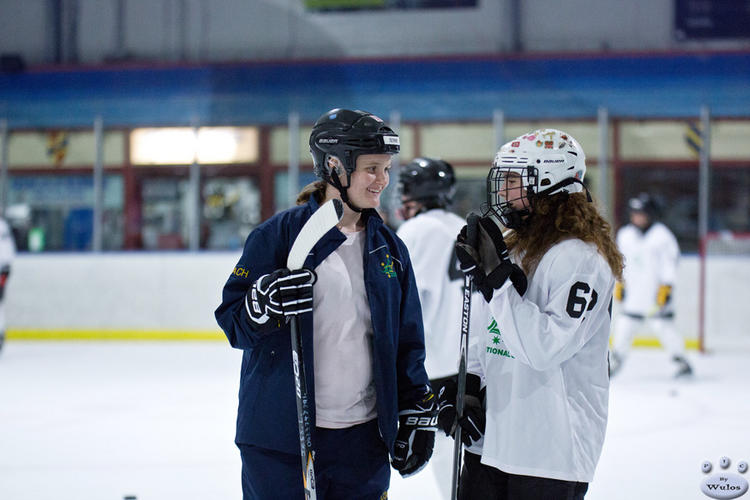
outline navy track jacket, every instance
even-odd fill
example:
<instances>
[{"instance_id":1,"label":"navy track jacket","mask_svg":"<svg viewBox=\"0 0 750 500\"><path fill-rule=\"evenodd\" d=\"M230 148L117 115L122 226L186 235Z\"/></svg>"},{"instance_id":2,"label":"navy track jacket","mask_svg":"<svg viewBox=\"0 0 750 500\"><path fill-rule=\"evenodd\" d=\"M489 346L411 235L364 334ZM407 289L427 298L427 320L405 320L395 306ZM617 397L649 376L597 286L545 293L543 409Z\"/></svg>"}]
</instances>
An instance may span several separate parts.
<instances>
[{"instance_id":1,"label":"navy track jacket","mask_svg":"<svg viewBox=\"0 0 750 500\"><path fill-rule=\"evenodd\" d=\"M290 328L287 324L276 330L258 332L252 328L244 304L247 291L260 276L285 267L288 254L295 238L306 221L319 206L312 196L309 202L277 214L254 229L247 238L242 255L223 289L223 301L214 314L233 348L243 349L236 436L235 443L253 445L292 454L300 453L291 352ZM409 256L405 245L384 223L375 210L364 210L363 215L366 219L366 240L363 258L365 286L371 312L373 331L373 365L379 429L388 449L392 453L398 425L398 410L417 402L430 388L424 367L425 347L420 303ZM304 353L308 390L312 402L315 394L314 381L313 322L312 313L301 315L299 323ZM305 262L305 267L314 269L346 239L337 228L332 228L315 246ZM314 416L315 405L310 404Z\"/></svg>"}]
</instances>

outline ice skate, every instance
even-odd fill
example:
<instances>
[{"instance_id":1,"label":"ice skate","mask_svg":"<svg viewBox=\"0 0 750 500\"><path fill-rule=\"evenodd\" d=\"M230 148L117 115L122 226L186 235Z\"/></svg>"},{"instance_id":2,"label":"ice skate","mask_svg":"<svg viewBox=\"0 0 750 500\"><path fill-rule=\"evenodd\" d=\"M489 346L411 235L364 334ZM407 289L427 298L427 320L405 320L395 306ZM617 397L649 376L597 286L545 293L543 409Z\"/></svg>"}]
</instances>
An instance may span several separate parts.
<instances>
[{"instance_id":1,"label":"ice skate","mask_svg":"<svg viewBox=\"0 0 750 500\"><path fill-rule=\"evenodd\" d=\"M694 374L690 364L688 363L686 359L680 356L676 356L672 359L678 364L678 369L674 376L675 379L682 378L690 377Z\"/></svg>"}]
</instances>

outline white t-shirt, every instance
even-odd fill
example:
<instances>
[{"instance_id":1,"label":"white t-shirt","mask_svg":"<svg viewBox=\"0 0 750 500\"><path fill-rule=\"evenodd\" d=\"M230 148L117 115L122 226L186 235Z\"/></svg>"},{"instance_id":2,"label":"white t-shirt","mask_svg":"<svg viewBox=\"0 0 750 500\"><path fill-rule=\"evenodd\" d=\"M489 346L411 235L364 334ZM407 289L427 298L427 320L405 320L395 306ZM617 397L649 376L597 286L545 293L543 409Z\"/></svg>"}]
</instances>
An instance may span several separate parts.
<instances>
[{"instance_id":1,"label":"white t-shirt","mask_svg":"<svg viewBox=\"0 0 750 500\"><path fill-rule=\"evenodd\" d=\"M455 255L454 246L458 233L465 224L464 220L451 212L441 209L433 209L422 213L404 222L399 228L397 234L407 246L413 267L422 309L426 353L425 368L430 379L440 378L457 373L462 300L463 275L458 267Z\"/></svg>"},{"instance_id":2,"label":"white t-shirt","mask_svg":"<svg viewBox=\"0 0 750 500\"><path fill-rule=\"evenodd\" d=\"M607 263L594 246L573 238L556 244L542 258L535 273L529 277L526 294L522 298L509 281L495 292L489 304L485 303L475 313L485 318L485 328L471 332L479 341L473 344L469 355L480 363L470 363L472 371L477 370L487 387L487 422L482 451L482 462L508 473L572 481L591 482L600 455L606 430L609 383L607 358L612 294L615 280Z\"/></svg>"},{"instance_id":3,"label":"white t-shirt","mask_svg":"<svg viewBox=\"0 0 750 500\"><path fill-rule=\"evenodd\" d=\"M622 310L630 313L647 315L652 311L656 303L658 289L660 285L673 285L676 278L677 266L680 253L676 238L664 224L655 222L645 233L632 224L625 225L617 232L617 245L625 260L623 276L625 288L625 294L623 299ZM673 300L665 306L667 311L671 310Z\"/></svg>"},{"instance_id":4,"label":"white t-shirt","mask_svg":"<svg viewBox=\"0 0 750 500\"><path fill-rule=\"evenodd\" d=\"M352 233L344 233L347 239L315 269L318 278L313 289L314 298L313 335L316 418L316 426L327 428L347 428L376 418L376 395L373 376L372 351L372 340L373 332L370 309L364 285L363 254L366 232L360 231Z\"/></svg>"}]
</instances>

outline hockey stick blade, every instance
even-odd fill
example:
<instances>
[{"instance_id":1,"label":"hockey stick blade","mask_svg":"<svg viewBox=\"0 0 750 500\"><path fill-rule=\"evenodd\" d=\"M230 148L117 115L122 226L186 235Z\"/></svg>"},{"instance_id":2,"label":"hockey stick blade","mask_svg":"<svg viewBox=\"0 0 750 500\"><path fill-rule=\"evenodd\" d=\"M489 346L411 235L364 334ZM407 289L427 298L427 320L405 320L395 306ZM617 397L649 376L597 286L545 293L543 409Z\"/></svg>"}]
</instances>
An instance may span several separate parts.
<instances>
[{"instance_id":1,"label":"hockey stick blade","mask_svg":"<svg viewBox=\"0 0 750 500\"><path fill-rule=\"evenodd\" d=\"M338 199L331 199L316 210L304 225L295 240L289 253L287 261L287 267L291 270L301 269L307 256L318 241L331 229L339 222L343 215L343 203Z\"/></svg>"}]
</instances>

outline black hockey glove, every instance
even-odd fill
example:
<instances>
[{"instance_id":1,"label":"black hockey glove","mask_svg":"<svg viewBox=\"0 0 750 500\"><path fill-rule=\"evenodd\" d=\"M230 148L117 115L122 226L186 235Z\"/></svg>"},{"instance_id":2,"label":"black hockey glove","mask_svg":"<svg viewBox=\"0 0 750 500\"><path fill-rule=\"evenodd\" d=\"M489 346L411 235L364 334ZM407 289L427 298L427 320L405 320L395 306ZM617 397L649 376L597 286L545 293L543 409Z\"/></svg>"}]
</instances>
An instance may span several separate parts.
<instances>
[{"instance_id":1,"label":"black hockey glove","mask_svg":"<svg viewBox=\"0 0 750 500\"><path fill-rule=\"evenodd\" d=\"M483 217L478 220L477 232L478 236L477 241L472 244L466 234L471 234L470 222L460 231L456 244L456 252L462 271L473 276L476 288L481 291L486 301L490 301L495 290L501 287L509 278L519 294L523 296L527 287L527 280L525 275L518 265L511 262L501 229L497 225L490 217Z\"/></svg>"},{"instance_id":2,"label":"black hockey glove","mask_svg":"<svg viewBox=\"0 0 750 500\"><path fill-rule=\"evenodd\" d=\"M432 455L434 445L437 422L437 402L434 393L430 392L411 407L399 412L399 426L392 458L392 466L404 477L408 477L418 472L424 468Z\"/></svg>"},{"instance_id":3,"label":"black hockey glove","mask_svg":"<svg viewBox=\"0 0 750 500\"><path fill-rule=\"evenodd\" d=\"M457 377L449 378L439 390L439 403L438 426L446 435L454 438L457 425L461 426L461 441L466 446L470 446L478 441L485 434L486 418L482 403L484 396L484 389L480 389L480 380L479 376L467 373L466 386L466 393L464 397L464 408L462 418L457 421L456 403L457 399Z\"/></svg>"},{"instance_id":4,"label":"black hockey glove","mask_svg":"<svg viewBox=\"0 0 750 500\"><path fill-rule=\"evenodd\" d=\"M456 255L459 262L459 269L466 275L471 275L476 283L484 279L485 275L481 263L481 259L478 252L479 242L478 236L479 224L479 218L476 214L472 213L467 218L467 224L463 226L458 235L455 245Z\"/></svg>"},{"instance_id":5,"label":"black hockey glove","mask_svg":"<svg viewBox=\"0 0 750 500\"><path fill-rule=\"evenodd\" d=\"M317 278L313 271L305 268L293 271L283 268L262 276L257 279L247 293L245 303L247 313L251 322L256 329L263 330L276 328L293 316L312 311L313 303L313 285Z\"/></svg>"}]
</instances>

